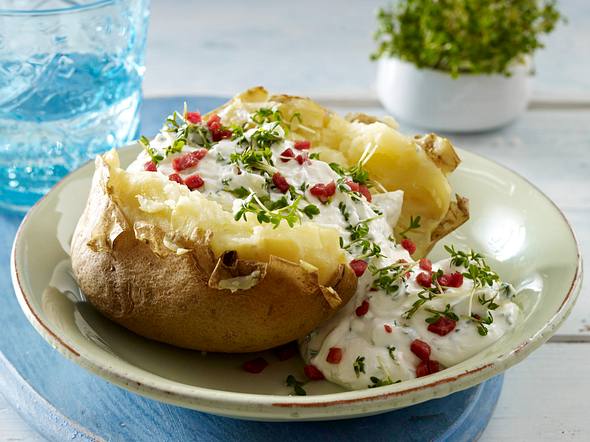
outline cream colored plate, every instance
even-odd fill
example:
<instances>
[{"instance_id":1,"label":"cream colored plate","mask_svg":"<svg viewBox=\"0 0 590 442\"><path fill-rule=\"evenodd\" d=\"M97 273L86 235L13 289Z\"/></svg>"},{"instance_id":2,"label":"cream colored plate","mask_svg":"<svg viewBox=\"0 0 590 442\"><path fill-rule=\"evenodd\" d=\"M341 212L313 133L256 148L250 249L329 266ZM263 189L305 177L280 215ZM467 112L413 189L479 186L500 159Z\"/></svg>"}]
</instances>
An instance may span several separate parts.
<instances>
[{"instance_id":1,"label":"cream colored plate","mask_svg":"<svg viewBox=\"0 0 590 442\"><path fill-rule=\"evenodd\" d=\"M353 417L387 411L450 394L477 384L517 363L549 338L570 312L581 285L581 259L575 237L567 221L557 207L536 188L519 176L497 164L468 152L460 151L464 162L451 178L453 190L471 199L472 220L441 242L431 254L434 260L441 257L442 243L471 248L484 253L503 278L523 290L521 297L527 311L527 319L508 336L465 362L430 376L385 387L348 392L325 381L306 384L307 396L290 396L284 381L289 373L303 380L302 363L296 358L280 363L270 352L266 356L271 363L263 373L257 375L244 372L239 366L253 355L206 355L150 341L134 334L102 317L85 301L71 275L68 253L71 235L85 204L94 168L92 164L87 164L68 176L31 210L20 227L14 245L12 259L12 276L17 297L26 316L41 335L67 358L112 382L137 393L162 401L221 415L260 420L303 420ZM134 145L120 150L122 165L130 163L141 147Z\"/></svg>"}]
</instances>

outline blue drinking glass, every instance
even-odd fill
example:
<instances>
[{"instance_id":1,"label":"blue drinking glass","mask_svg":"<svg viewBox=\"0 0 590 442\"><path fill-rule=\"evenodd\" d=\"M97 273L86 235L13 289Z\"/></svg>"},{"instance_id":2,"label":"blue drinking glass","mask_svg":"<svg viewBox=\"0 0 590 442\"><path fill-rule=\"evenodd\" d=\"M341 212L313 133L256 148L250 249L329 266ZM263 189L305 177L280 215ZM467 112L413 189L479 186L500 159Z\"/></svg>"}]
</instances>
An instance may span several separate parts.
<instances>
[{"instance_id":1,"label":"blue drinking glass","mask_svg":"<svg viewBox=\"0 0 590 442\"><path fill-rule=\"evenodd\" d=\"M68 172L102 152L126 144L137 137L139 108L142 96L141 87L144 71L144 57L150 0L0 0L0 209L26 210Z\"/></svg>"}]
</instances>

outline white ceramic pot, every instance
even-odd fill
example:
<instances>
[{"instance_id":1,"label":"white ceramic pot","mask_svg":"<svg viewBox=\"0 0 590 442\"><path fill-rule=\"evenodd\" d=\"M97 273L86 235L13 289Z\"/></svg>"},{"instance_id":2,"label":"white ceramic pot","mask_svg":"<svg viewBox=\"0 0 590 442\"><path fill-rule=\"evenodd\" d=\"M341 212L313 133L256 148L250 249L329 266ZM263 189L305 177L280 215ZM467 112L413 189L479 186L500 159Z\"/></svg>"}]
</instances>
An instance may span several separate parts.
<instances>
[{"instance_id":1,"label":"white ceramic pot","mask_svg":"<svg viewBox=\"0 0 590 442\"><path fill-rule=\"evenodd\" d=\"M531 91L531 69L529 63L515 65L509 78L500 74L465 74L455 78L444 72L425 68L421 69L410 63L394 58L386 58L379 61L377 80L377 91L380 101L386 109L401 121L416 126L439 131L456 132L474 132L497 128L512 121L525 111Z\"/></svg>"}]
</instances>

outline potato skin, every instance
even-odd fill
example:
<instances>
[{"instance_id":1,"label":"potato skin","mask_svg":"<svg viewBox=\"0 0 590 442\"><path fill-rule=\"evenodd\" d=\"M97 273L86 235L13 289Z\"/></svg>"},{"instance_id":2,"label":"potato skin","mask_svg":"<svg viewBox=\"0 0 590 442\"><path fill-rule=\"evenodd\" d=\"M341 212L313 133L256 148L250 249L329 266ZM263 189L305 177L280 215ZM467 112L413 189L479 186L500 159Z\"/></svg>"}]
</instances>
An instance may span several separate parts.
<instances>
[{"instance_id":1,"label":"potato skin","mask_svg":"<svg viewBox=\"0 0 590 442\"><path fill-rule=\"evenodd\" d=\"M108 188L108 167L98 158L96 172L87 206L76 228L72 242L71 254L73 271L83 292L91 304L107 317L138 334L159 341L186 348L214 352L238 353L264 350L302 337L331 316L352 297L356 289L357 279L348 266L340 266L339 272L330 285L332 289L320 286L316 272L310 272L299 265L273 256L268 263L245 261L227 254L216 259L207 245L207 236L203 235L202 241L192 244L189 252L181 255L156 253L160 248L137 239L134 229L110 195ZM234 291L216 288L220 279L251 274L252 270L260 272L261 277L253 287ZM164 238L164 232L155 231L156 242Z\"/></svg>"}]
</instances>

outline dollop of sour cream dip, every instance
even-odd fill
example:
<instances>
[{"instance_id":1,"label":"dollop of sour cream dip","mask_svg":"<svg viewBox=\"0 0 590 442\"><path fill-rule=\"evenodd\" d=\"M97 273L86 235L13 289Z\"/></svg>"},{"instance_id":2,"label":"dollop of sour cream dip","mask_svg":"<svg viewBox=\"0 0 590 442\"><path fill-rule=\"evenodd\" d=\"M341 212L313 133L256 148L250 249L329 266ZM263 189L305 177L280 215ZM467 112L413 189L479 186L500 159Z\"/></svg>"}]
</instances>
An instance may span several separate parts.
<instances>
[{"instance_id":1,"label":"dollop of sour cream dip","mask_svg":"<svg viewBox=\"0 0 590 442\"><path fill-rule=\"evenodd\" d=\"M153 140L142 139L146 148L128 168L129 172L150 171L163 174L176 181L204 194L240 219L245 206L253 208L277 204L275 212L285 214L296 200L297 222L311 222L339 229L342 247L359 279L356 294L336 315L300 341L300 351L306 363L306 374L313 379L323 378L349 389L361 389L386 385L430 374L463 361L499 339L518 322L521 312L510 285L502 282L478 254L448 248L449 258L432 264L427 258L416 261L411 257L414 246L408 239L397 243L392 233L401 211L404 192L398 191L371 194L362 175L362 162L355 170L333 167L310 154L310 143L305 140L293 141L286 138L284 123L279 123L277 110L268 109L244 116L242 129L224 127L218 115L204 122L198 113L186 113L179 123L168 123ZM262 153L252 163L244 153Z\"/></svg>"}]
</instances>

